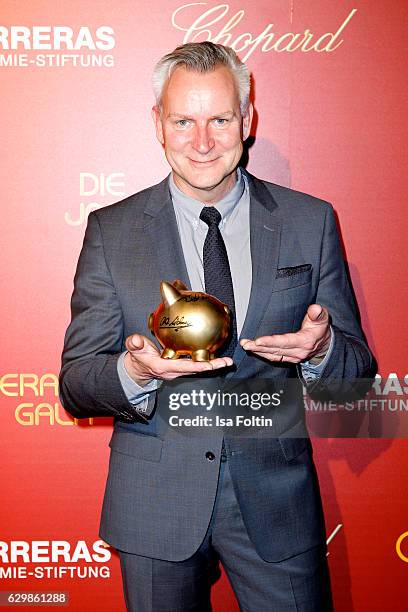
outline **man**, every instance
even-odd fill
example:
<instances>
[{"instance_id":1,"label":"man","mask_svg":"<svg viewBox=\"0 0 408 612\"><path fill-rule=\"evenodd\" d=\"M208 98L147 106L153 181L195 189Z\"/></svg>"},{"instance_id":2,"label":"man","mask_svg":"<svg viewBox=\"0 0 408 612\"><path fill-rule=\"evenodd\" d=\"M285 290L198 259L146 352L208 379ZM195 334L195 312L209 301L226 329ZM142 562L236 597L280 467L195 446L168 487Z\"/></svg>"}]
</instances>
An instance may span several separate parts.
<instances>
[{"instance_id":1,"label":"man","mask_svg":"<svg viewBox=\"0 0 408 612\"><path fill-rule=\"evenodd\" d=\"M249 612L326 611L332 608L325 552L325 533L311 446L306 434L300 381L311 389L323 388L328 380L369 377L373 362L359 326L343 262L331 205L310 196L256 179L238 166L252 120L248 71L231 49L207 42L182 45L156 65L153 81L156 99L153 115L157 135L173 172L163 182L90 215L75 280L71 322L66 335L60 378L61 399L65 408L77 418L111 415L115 417L111 457L99 535L119 551L127 609L139 612L210 610L210 588L218 573L218 561L222 562L242 609ZM221 429L202 436L179 435L159 417L163 389L174 379L182 389L193 380L219 374L224 382L238 379L297 380L300 391L278 414L273 437L255 431L253 436L227 436ZM147 328L147 317L161 301L159 281L177 279L196 292L206 290L231 306L232 331L225 349L215 360L163 359Z\"/></svg>"}]
</instances>

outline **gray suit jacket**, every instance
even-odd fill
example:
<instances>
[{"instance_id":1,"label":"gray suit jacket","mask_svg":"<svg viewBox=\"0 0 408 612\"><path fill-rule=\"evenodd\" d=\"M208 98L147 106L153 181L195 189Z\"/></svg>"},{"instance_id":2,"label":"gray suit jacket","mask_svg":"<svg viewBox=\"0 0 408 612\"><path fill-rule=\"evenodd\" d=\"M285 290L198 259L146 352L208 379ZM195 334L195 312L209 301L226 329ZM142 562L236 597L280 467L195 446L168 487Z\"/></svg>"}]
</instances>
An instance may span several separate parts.
<instances>
[{"instance_id":1,"label":"gray suit jacket","mask_svg":"<svg viewBox=\"0 0 408 612\"><path fill-rule=\"evenodd\" d=\"M117 371L117 361L127 337L136 331L150 337L146 317L160 303L159 281L179 278L189 287L189 282L166 178L159 184L90 214L76 274L72 303L72 321L66 333L60 377L60 396L65 409L76 417L114 416L114 431L110 442L111 454L100 529L100 537L118 549L146 556L176 561L190 557L201 544L209 524L216 493L222 438L221 430L197 437L182 435L160 418L160 393L153 393L148 401L157 403L148 424L139 418L122 390ZM250 186L250 236L253 273L250 300L241 336L251 338L265 334L298 331L309 304L318 303L328 307L334 333L335 347L320 380L311 384L317 391L333 382L335 392L339 391L337 380L346 381L372 375L372 359L360 329L344 266L332 206L311 196L259 180L247 173ZM226 380L243 379L298 380L298 391L292 401L276 414L273 436L261 434L251 437L225 436L233 480L246 527L261 557L275 562L324 543L324 525L311 447L305 431L300 368L290 364L274 364L244 351L238 344L234 356L235 369L229 372ZM208 451L216 457L210 462ZM189 381L177 380L181 386Z\"/></svg>"}]
</instances>

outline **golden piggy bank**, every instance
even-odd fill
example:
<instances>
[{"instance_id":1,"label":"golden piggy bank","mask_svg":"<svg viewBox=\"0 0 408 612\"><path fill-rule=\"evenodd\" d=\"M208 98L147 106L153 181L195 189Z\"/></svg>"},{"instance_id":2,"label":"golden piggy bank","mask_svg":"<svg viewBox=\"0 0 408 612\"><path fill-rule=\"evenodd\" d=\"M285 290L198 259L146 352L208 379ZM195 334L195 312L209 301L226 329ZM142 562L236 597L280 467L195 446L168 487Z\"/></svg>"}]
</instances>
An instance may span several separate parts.
<instances>
[{"instance_id":1,"label":"golden piggy bank","mask_svg":"<svg viewBox=\"0 0 408 612\"><path fill-rule=\"evenodd\" d=\"M215 297L205 293L188 291L180 281L176 281L172 284L162 280L160 289L163 300L154 313L150 314L148 321L149 328L164 348L160 357L170 359L176 359L183 355L190 355L194 361L202 361L214 359L215 353L222 345L228 337L230 324L230 311L228 307Z\"/></svg>"}]
</instances>

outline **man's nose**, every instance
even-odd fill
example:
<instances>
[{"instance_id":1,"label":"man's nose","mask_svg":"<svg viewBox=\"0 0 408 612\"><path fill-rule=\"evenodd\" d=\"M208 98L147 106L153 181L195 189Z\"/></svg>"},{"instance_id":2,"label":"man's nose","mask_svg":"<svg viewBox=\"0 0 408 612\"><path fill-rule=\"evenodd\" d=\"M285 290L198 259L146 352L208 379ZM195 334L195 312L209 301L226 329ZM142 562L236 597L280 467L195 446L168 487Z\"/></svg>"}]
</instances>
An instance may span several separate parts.
<instances>
[{"instance_id":1,"label":"man's nose","mask_svg":"<svg viewBox=\"0 0 408 612\"><path fill-rule=\"evenodd\" d=\"M215 143L214 139L211 134L210 128L207 126L197 126L194 135L193 146L196 150L202 154L206 154L214 147Z\"/></svg>"}]
</instances>

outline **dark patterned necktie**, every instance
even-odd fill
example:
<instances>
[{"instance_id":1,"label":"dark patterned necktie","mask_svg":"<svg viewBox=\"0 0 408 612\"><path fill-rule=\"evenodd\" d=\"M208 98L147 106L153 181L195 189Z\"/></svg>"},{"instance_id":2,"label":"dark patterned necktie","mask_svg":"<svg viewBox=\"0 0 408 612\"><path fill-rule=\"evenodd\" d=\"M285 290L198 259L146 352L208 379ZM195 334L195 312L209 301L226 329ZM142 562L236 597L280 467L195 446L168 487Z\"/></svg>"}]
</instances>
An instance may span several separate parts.
<instances>
[{"instance_id":1,"label":"dark patterned necktie","mask_svg":"<svg viewBox=\"0 0 408 612\"><path fill-rule=\"evenodd\" d=\"M222 218L220 212L213 206L205 206L200 213L200 219L208 225L208 230L203 249L203 257L205 288L206 292L214 296L224 303L230 308L231 314L231 327L229 336L219 353L220 356L228 356L232 357L237 343L237 334L235 305L233 287L231 274L226 247L218 226Z\"/></svg>"}]
</instances>

